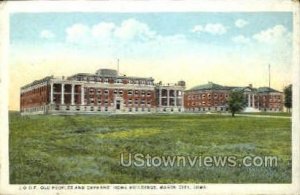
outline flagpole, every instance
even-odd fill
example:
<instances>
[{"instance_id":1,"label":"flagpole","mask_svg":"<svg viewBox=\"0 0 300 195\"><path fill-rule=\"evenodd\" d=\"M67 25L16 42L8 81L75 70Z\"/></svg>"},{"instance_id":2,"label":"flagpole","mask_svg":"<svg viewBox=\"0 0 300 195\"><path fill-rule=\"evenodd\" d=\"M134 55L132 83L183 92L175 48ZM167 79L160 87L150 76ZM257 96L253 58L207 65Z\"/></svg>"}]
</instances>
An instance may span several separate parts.
<instances>
[{"instance_id":1,"label":"flagpole","mask_svg":"<svg viewBox=\"0 0 300 195\"><path fill-rule=\"evenodd\" d=\"M269 89L270 87L271 78L270 69L270 63L269 65Z\"/></svg>"}]
</instances>

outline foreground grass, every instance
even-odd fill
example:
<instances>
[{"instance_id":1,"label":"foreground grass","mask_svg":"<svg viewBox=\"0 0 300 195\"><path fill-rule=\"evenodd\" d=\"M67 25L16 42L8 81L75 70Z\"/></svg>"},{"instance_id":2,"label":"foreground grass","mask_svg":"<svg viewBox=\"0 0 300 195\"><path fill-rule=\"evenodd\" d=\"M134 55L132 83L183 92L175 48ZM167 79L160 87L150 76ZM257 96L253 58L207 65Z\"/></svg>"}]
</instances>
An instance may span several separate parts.
<instances>
[{"instance_id":1,"label":"foreground grass","mask_svg":"<svg viewBox=\"0 0 300 195\"><path fill-rule=\"evenodd\" d=\"M123 115L101 116L21 116L17 113L10 113L10 182L14 184L45 183L65 184L70 183L211 183L291 183L291 119L258 118L236 117L212 115ZM278 156L279 160L277 167L160 167L120 167L120 153L138 153L156 155L180 155L203 156L234 155L240 158L247 155L272 156Z\"/></svg>"}]
</instances>

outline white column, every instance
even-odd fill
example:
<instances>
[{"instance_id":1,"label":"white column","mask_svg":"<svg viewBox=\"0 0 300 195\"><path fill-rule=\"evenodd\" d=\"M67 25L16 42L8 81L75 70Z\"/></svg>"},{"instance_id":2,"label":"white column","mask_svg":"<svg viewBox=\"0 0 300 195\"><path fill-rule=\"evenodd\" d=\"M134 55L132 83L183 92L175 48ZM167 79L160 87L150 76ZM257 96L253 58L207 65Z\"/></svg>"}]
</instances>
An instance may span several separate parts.
<instances>
[{"instance_id":1,"label":"white column","mask_svg":"<svg viewBox=\"0 0 300 195\"><path fill-rule=\"evenodd\" d=\"M162 90L163 89L159 88L159 107L163 106L162 105Z\"/></svg>"},{"instance_id":2,"label":"white column","mask_svg":"<svg viewBox=\"0 0 300 195\"><path fill-rule=\"evenodd\" d=\"M177 90L174 90L174 106L177 107Z\"/></svg>"},{"instance_id":3,"label":"white column","mask_svg":"<svg viewBox=\"0 0 300 195\"><path fill-rule=\"evenodd\" d=\"M169 94L170 90L168 88L167 90L167 105L169 108L169 103L170 99Z\"/></svg>"},{"instance_id":4,"label":"white column","mask_svg":"<svg viewBox=\"0 0 300 195\"><path fill-rule=\"evenodd\" d=\"M53 94L54 88L53 90L54 85L51 81L50 88L50 104L53 104Z\"/></svg>"},{"instance_id":5,"label":"white column","mask_svg":"<svg viewBox=\"0 0 300 195\"><path fill-rule=\"evenodd\" d=\"M248 94L248 107L250 107L250 94Z\"/></svg>"},{"instance_id":6,"label":"white column","mask_svg":"<svg viewBox=\"0 0 300 195\"><path fill-rule=\"evenodd\" d=\"M81 105L84 105L84 88L82 84L81 87Z\"/></svg>"},{"instance_id":7,"label":"white column","mask_svg":"<svg viewBox=\"0 0 300 195\"><path fill-rule=\"evenodd\" d=\"M71 105L74 105L74 84L72 84L71 87Z\"/></svg>"},{"instance_id":8,"label":"white column","mask_svg":"<svg viewBox=\"0 0 300 195\"><path fill-rule=\"evenodd\" d=\"M255 97L253 93L252 98L252 107L255 108Z\"/></svg>"},{"instance_id":9,"label":"white column","mask_svg":"<svg viewBox=\"0 0 300 195\"><path fill-rule=\"evenodd\" d=\"M62 82L61 87L61 104L64 104L64 85Z\"/></svg>"}]
</instances>

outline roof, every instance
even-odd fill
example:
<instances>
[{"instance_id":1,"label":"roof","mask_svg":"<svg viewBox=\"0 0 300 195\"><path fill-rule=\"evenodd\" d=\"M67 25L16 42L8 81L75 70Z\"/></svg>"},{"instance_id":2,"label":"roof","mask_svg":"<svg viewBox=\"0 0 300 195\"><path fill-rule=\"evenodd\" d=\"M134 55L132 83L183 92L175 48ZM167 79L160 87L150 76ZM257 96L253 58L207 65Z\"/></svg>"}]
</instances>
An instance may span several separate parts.
<instances>
[{"instance_id":1,"label":"roof","mask_svg":"<svg viewBox=\"0 0 300 195\"><path fill-rule=\"evenodd\" d=\"M269 92L281 93L281 92L276 90L272 88L266 87L259 87L257 90L258 93L271 93Z\"/></svg>"},{"instance_id":2,"label":"roof","mask_svg":"<svg viewBox=\"0 0 300 195\"><path fill-rule=\"evenodd\" d=\"M224 86L211 82L206 83L208 84L198 85L186 91L192 91L209 90L225 90L240 91L244 91L242 92L249 90L259 93L283 93L272 88L266 87L253 88L252 86L247 86L243 87L237 86Z\"/></svg>"},{"instance_id":3,"label":"roof","mask_svg":"<svg viewBox=\"0 0 300 195\"><path fill-rule=\"evenodd\" d=\"M227 90L228 88L228 87L213 83L214 82L208 82L207 84L199 85L194 87L188 90L190 91L205 90Z\"/></svg>"},{"instance_id":4,"label":"roof","mask_svg":"<svg viewBox=\"0 0 300 195\"><path fill-rule=\"evenodd\" d=\"M42 83L46 81L50 81L48 80L55 78L52 76L48 76L41 79L37 80L35 80L32 82L21 87L21 89L24 89L31 86L36 85L40 83Z\"/></svg>"}]
</instances>

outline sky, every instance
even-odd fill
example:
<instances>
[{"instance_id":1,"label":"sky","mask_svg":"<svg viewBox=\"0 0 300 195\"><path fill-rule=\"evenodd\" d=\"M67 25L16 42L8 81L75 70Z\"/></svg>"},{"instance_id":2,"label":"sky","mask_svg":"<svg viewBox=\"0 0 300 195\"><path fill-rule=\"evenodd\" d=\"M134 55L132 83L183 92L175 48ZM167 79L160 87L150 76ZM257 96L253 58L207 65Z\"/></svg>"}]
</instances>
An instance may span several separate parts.
<instances>
[{"instance_id":1,"label":"sky","mask_svg":"<svg viewBox=\"0 0 300 195\"><path fill-rule=\"evenodd\" d=\"M138 76L153 77L156 82L175 83L180 80L185 80L188 88L211 81L223 85L246 86L252 83L254 87L268 86L268 66L271 65L271 87L281 91L283 87L291 83L292 67L292 40L293 24L291 12L229 12L225 13L207 12L117 13L91 12L87 13L81 12L57 13L14 13L10 15L9 84L10 88L9 109L18 111L20 87L35 80L51 75L58 76L67 76L78 73L93 73L100 68L117 68L117 59L120 60L120 73L130 76Z\"/></svg>"}]
</instances>

